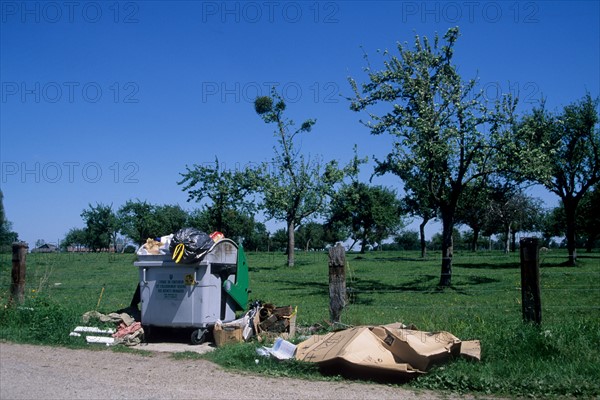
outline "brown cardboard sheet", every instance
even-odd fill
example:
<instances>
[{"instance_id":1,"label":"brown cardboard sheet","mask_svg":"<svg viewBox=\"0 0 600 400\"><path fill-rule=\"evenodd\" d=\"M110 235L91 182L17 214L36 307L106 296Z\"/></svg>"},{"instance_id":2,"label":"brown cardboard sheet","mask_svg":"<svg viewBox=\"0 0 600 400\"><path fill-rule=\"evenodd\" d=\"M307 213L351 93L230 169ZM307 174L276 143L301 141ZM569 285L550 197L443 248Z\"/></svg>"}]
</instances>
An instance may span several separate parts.
<instances>
[{"instance_id":1,"label":"brown cardboard sheet","mask_svg":"<svg viewBox=\"0 0 600 400\"><path fill-rule=\"evenodd\" d=\"M307 362L314 362L332 369L338 368L340 373L345 373L344 369L367 372L372 376L393 374L400 378L408 379L424 373L434 365L446 362L454 357L462 355L461 344L466 343L464 355L471 359L480 359L480 346L478 341L463 342L455 336L448 332L425 332L407 328L400 324L391 324L379 326L361 326L334 332L324 335L316 335L312 336L297 346L296 359Z\"/></svg>"}]
</instances>

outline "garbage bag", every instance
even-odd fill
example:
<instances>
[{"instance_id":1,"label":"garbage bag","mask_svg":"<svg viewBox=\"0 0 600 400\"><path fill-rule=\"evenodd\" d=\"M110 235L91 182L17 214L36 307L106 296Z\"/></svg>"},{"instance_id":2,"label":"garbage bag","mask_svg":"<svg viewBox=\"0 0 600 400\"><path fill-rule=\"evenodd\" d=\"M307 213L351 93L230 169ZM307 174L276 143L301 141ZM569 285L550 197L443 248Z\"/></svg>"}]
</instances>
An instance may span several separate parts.
<instances>
[{"instance_id":1,"label":"garbage bag","mask_svg":"<svg viewBox=\"0 0 600 400\"><path fill-rule=\"evenodd\" d=\"M195 228L182 228L174 234L169 247L173 259L178 263L193 263L200 260L212 246L214 242L209 235Z\"/></svg>"}]
</instances>

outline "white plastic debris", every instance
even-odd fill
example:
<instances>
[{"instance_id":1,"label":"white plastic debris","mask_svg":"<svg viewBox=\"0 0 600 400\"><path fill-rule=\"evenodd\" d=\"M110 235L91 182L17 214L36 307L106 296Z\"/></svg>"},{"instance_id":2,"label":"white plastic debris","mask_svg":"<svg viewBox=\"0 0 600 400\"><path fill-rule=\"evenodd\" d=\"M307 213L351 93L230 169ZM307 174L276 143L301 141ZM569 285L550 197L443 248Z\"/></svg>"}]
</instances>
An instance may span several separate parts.
<instances>
[{"instance_id":1,"label":"white plastic debris","mask_svg":"<svg viewBox=\"0 0 600 400\"><path fill-rule=\"evenodd\" d=\"M296 346L292 343L281 338L277 338L272 348L266 347L262 347L257 349L257 354L264 356L273 356L280 360L285 360L293 358L296 350Z\"/></svg>"},{"instance_id":2,"label":"white plastic debris","mask_svg":"<svg viewBox=\"0 0 600 400\"><path fill-rule=\"evenodd\" d=\"M73 332L82 333L82 332L89 333L108 334L112 334L115 332L114 330L109 328L107 329L101 329L97 327L93 327L77 326L74 330Z\"/></svg>"},{"instance_id":3,"label":"white plastic debris","mask_svg":"<svg viewBox=\"0 0 600 400\"><path fill-rule=\"evenodd\" d=\"M115 340L115 339L111 337L93 336L87 336L86 338L86 342L89 343L97 343L109 345L114 344Z\"/></svg>"}]
</instances>

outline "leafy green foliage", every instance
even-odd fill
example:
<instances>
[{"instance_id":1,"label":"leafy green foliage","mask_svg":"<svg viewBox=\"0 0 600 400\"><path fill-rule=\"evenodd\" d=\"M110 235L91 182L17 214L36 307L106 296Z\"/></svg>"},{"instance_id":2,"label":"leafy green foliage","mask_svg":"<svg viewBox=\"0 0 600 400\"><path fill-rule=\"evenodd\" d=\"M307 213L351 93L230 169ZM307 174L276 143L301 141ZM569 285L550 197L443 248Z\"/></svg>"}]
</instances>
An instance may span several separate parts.
<instances>
[{"instance_id":1,"label":"leafy green foliage","mask_svg":"<svg viewBox=\"0 0 600 400\"><path fill-rule=\"evenodd\" d=\"M354 243L361 241L361 253L364 253L368 245L380 244L385 239L396 232L402 226L402 204L397 197L395 191L381 186L372 186L359 182L354 182L342 186L338 192L333 196L330 207L329 224L340 223L347 228Z\"/></svg>"},{"instance_id":2,"label":"leafy green foliage","mask_svg":"<svg viewBox=\"0 0 600 400\"><path fill-rule=\"evenodd\" d=\"M598 247L598 239L600 235L600 192L596 186L586 193L582 198L578 206L576 216L576 225L578 228L578 235L576 239L576 243L578 247L585 247L587 253ZM561 201L559 206L547 211L544 216L543 222L541 228L545 240L548 242L554 237L563 237L566 230L566 219L564 206Z\"/></svg>"},{"instance_id":3,"label":"leafy green foliage","mask_svg":"<svg viewBox=\"0 0 600 400\"><path fill-rule=\"evenodd\" d=\"M396 235L393 242L397 245L397 250L416 250L420 248L420 240L419 233L412 231L404 231Z\"/></svg>"},{"instance_id":4,"label":"leafy green foliage","mask_svg":"<svg viewBox=\"0 0 600 400\"><path fill-rule=\"evenodd\" d=\"M577 226L581 227L582 232L586 239L585 242L586 251L590 253L597 239L600 237L600 187L597 185L583 196L578 208L577 215Z\"/></svg>"},{"instance_id":5,"label":"leafy green foliage","mask_svg":"<svg viewBox=\"0 0 600 400\"><path fill-rule=\"evenodd\" d=\"M112 209L112 205L106 205L98 203L96 206L89 205L89 208L84 210L80 215L84 220L86 225L85 232L85 244L93 251L107 250L111 245L116 243L116 236L120 228L118 218Z\"/></svg>"},{"instance_id":6,"label":"leafy green foliage","mask_svg":"<svg viewBox=\"0 0 600 400\"><path fill-rule=\"evenodd\" d=\"M509 96L489 108L482 98L481 93L474 93L475 80L464 82L452 62L454 47L459 35L458 28L450 28L444 36L445 44L440 45L437 34L432 44L427 37L415 37L414 50L407 49L401 44L397 45L398 56L390 56L384 61L382 70L374 71L367 66L368 81L359 87L353 78L349 80L355 95L351 100L351 110L358 111L375 109L382 110L387 106L388 111L379 115L369 111L369 120L365 124L374 135L389 133L394 139L392 149L383 161L377 160L375 172L379 174L392 173L401 178L407 193L418 200L419 208L430 205L441 213L443 232L441 286L449 286L451 282L452 251L452 232L455 222L456 208L461 194L473 181L502 169L508 162L500 157L503 153L499 151L510 136L510 125L515 104Z\"/></svg>"},{"instance_id":7,"label":"leafy green foliage","mask_svg":"<svg viewBox=\"0 0 600 400\"><path fill-rule=\"evenodd\" d=\"M87 242L87 235L85 229L77 228L71 228L65 236L61 243L61 248L66 251L68 247L72 247L74 249L78 250L85 246Z\"/></svg>"},{"instance_id":8,"label":"leafy green foliage","mask_svg":"<svg viewBox=\"0 0 600 400\"><path fill-rule=\"evenodd\" d=\"M0 189L0 252L9 251L10 245L18 240L18 234L12 231L12 226L11 222L6 219L6 216L3 203L3 194Z\"/></svg>"},{"instance_id":9,"label":"leafy green foliage","mask_svg":"<svg viewBox=\"0 0 600 400\"><path fill-rule=\"evenodd\" d=\"M544 185L548 190L560 197L565 211L565 226L567 245L569 252L569 264L575 264L575 252L577 229L576 213L579 203L588 190L600 181L600 137L599 118L597 110L599 99L593 100L588 93L579 101L566 106L560 114L555 115L547 111L543 104L522 119L519 125L517 141L518 146L532 150L535 157L528 163L533 166L523 172L530 181Z\"/></svg>"},{"instance_id":10,"label":"leafy green foliage","mask_svg":"<svg viewBox=\"0 0 600 400\"><path fill-rule=\"evenodd\" d=\"M192 211L189 215L185 225L207 232L220 231L227 237L243 244L245 248L254 249L267 250L267 240L268 234L266 227L263 223L256 222L253 216L231 208L227 208L221 211L221 228L218 228L217 217L215 214L218 212L214 207L206 207Z\"/></svg>"},{"instance_id":11,"label":"leafy green foliage","mask_svg":"<svg viewBox=\"0 0 600 400\"><path fill-rule=\"evenodd\" d=\"M194 200L198 202L209 200L203 207L203 223L209 231L219 231L230 237L247 237L253 228L244 233L244 225L249 218L248 214L252 213L256 207L252 197L260 183L259 171L251 168L247 168L243 170L229 170L221 166L217 157L213 164L186 166L187 172L181 174L182 178L177 184L183 185L182 190L188 191L188 201Z\"/></svg>"},{"instance_id":12,"label":"leafy green foliage","mask_svg":"<svg viewBox=\"0 0 600 400\"><path fill-rule=\"evenodd\" d=\"M188 217L188 213L178 205L154 205L145 201L135 200L137 201L129 200L118 210L118 218L120 230L122 233L138 244L144 243L149 238L154 238L171 234L184 227Z\"/></svg>"},{"instance_id":13,"label":"leafy green foliage","mask_svg":"<svg viewBox=\"0 0 600 400\"><path fill-rule=\"evenodd\" d=\"M316 222L310 222L299 227L296 234L296 242L300 244L301 248L307 251L313 249L323 250L327 244L326 237L325 227L323 225Z\"/></svg>"},{"instance_id":14,"label":"leafy green foliage","mask_svg":"<svg viewBox=\"0 0 600 400\"><path fill-rule=\"evenodd\" d=\"M488 191L488 200L487 214L485 224L485 233L488 235L502 233L506 239L505 252L509 252L511 248L514 252L516 248L515 238L518 231L530 232L534 231L541 226L542 212L541 201L528 196L521 190L511 185L490 187Z\"/></svg>"},{"instance_id":15,"label":"leafy green foliage","mask_svg":"<svg viewBox=\"0 0 600 400\"><path fill-rule=\"evenodd\" d=\"M312 119L305 120L298 129L294 129L294 122L283 115L286 105L280 95L273 89L270 97L260 97L255 100L255 109L265 123L276 125L274 134L277 139L277 144L274 148L275 154L270 165L264 166L260 190L263 196L263 206L267 217L286 222L288 238L287 250L288 256L288 266L294 266L295 230L308 219L324 212L327 196L332 193L334 185L341 180L342 174L334 160L325 164L317 157L312 158L303 156L296 142L301 134L310 132L316 121Z\"/></svg>"}]
</instances>

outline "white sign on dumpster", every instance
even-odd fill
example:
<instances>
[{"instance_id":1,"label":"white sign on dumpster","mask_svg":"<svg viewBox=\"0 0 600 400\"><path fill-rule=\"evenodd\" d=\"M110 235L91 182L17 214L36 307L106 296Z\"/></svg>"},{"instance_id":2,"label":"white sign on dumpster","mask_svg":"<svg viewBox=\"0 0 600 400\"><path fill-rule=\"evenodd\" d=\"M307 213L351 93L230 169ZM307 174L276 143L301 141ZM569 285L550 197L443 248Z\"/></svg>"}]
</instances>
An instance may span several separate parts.
<instances>
[{"instance_id":1,"label":"white sign on dumpster","mask_svg":"<svg viewBox=\"0 0 600 400\"><path fill-rule=\"evenodd\" d=\"M164 299L170 299L172 300L183 299L186 288L185 284L183 279L174 279L173 274L165 274L163 275L159 275L156 282L155 289Z\"/></svg>"}]
</instances>

